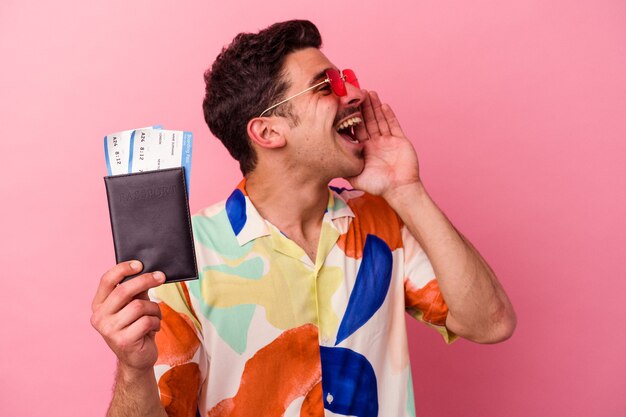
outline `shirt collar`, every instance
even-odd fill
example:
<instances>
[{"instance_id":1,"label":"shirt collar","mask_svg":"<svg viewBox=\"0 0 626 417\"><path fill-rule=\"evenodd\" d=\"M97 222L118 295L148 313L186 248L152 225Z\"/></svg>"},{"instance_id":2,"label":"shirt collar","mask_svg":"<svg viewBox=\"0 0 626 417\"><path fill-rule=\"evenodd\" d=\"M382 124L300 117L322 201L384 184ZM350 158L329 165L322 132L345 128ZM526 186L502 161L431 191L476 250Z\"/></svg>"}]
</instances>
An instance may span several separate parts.
<instances>
[{"instance_id":1,"label":"shirt collar","mask_svg":"<svg viewBox=\"0 0 626 417\"><path fill-rule=\"evenodd\" d=\"M249 198L245 189L246 180L244 178L230 195L226 202L226 212L233 231L240 246L258 238L271 235L267 222L254 206ZM340 189L331 186L329 189L329 197L326 212L328 216L324 215L324 222L328 219L333 220L348 217L355 217L355 215L341 195L345 189Z\"/></svg>"}]
</instances>

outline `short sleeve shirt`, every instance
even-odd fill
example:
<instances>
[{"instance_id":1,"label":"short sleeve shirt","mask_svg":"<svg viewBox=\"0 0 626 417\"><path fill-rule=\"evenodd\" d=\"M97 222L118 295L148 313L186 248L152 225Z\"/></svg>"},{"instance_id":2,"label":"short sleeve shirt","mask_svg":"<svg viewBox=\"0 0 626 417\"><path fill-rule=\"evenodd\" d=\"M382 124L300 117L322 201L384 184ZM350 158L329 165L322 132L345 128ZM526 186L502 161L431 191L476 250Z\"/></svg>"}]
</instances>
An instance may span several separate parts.
<instances>
[{"instance_id":1,"label":"short sleeve shirt","mask_svg":"<svg viewBox=\"0 0 626 417\"><path fill-rule=\"evenodd\" d=\"M161 400L170 416L371 416L415 416L404 312L438 330L448 344L456 337L444 326L448 311L427 256L397 215L383 199L360 191L330 188L327 208L324 214L316 259L310 259L302 248L260 215L245 192L243 180L226 201L214 205L193 216L192 221L199 272L199 280L163 285L150 292L151 299L159 303L163 317L160 331L156 335L159 354L155 369Z\"/></svg>"}]
</instances>

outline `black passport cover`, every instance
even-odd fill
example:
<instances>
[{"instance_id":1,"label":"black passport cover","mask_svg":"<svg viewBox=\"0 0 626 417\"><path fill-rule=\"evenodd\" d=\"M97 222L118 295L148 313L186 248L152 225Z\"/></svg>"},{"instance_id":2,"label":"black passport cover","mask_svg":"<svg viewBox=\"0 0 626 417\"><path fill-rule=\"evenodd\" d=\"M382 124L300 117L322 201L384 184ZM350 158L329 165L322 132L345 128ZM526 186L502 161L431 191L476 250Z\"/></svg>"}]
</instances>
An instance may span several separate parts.
<instances>
[{"instance_id":1,"label":"black passport cover","mask_svg":"<svg viewBox=\"0 0 626 417\"><path fill-rule=\"evenodd\" d=\"M116 259L117 263L134 259L142 261L144 268L142 272L161 271L165 273L167 282L197 279L197 269L184 172L184 167L104 177L106 187ZM125 281L138 275L125 278Z\"/></svg>"}]
</instances>

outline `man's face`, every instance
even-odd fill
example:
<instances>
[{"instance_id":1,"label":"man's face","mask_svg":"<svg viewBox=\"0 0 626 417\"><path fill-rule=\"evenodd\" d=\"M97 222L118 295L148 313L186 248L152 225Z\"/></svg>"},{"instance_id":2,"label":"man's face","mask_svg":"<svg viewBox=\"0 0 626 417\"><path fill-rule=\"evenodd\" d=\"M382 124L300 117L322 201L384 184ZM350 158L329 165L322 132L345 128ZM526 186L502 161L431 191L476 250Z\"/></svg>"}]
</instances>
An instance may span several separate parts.
<instances>
[{"instance_id":1,"label":"man's face","mask_svg":"<svg viewBox=\"0 0 626 417\"><path fill-rule=\"evenodd\" d=\"M287 142L293 163L309 175L328 180L338 177L349 177L357 175L363 170L363 145L355 139L351 129L340 129L344 122L356 118L363 120L359 107L365 97L360 89L346 82L347 94L341 98L332 92L329 84L325 83L319 87L290 100L293 114L298 123L287 134ZM290 82L290 87L284 96L288 97L322 81L325 77L324 70L335 67L317 48L308 48L292 53L286 58L284 66L286 79Z\"/></svg>"}]
</instances>

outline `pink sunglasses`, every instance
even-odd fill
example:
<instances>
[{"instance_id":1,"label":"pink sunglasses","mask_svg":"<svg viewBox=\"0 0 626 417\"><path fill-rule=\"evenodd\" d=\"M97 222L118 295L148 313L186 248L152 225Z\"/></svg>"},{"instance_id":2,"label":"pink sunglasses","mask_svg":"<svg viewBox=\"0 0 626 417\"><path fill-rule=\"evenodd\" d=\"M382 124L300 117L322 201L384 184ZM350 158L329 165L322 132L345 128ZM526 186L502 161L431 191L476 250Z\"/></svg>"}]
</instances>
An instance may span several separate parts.
<instances>
[{"instance_id":1,"label":"pink sunglasses","mask_svg":"<svg viewBox=\"0 0 626 417\"><path fill-rule=\"evenodd\" d=\"M329 83L333 93L340 97L344 96L348 93L344 82L347 82L360 89L360 86L353 70L349 69L345 69L340 72L339 70L330 68L325 71L326 79L310 87L275 104L271 106L262 112L258 117L263 117L264 114L273 109L300 95L309 91L326 83Z\"/></svg>"}]
</instances>

